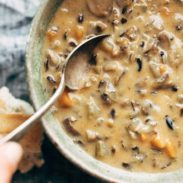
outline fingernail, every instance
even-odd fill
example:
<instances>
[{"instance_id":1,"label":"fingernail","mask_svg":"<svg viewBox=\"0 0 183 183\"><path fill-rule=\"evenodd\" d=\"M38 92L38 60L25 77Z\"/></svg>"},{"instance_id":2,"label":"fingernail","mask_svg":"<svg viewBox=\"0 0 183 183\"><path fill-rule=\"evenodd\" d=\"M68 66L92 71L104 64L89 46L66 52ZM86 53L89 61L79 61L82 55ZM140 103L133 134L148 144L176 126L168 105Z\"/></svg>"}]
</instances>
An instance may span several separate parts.
<instances>
[{"instance_id":1,"label":"fingernail","mask_svg":"<svg viewBox=\"0 0 183 183\"><path fill-rule=\"evenodd\" d=\"M12 142L10 142L4 145L3 146L3 150L4 158L5 156L7 163L8 161L11 166L12 168L12 171L15 171L18 165L18 164L20 161L23 154L23 152L22 148L19 144Z\"/></svg>"}]
</instances>

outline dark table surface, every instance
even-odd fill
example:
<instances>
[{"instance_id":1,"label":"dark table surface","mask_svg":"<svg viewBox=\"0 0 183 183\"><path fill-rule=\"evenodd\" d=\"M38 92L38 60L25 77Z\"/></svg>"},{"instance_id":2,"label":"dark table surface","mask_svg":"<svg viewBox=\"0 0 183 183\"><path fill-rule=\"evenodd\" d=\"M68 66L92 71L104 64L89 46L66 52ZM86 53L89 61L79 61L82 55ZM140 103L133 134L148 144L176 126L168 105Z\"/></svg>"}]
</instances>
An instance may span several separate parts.
<instances>
[{"instance_id":1,"label":"dark table surface","mask_svg":"<svg viewBox=\"0 0 183 183\"><path fill-rule=\"evenodd\" d=\"M83 172L77 167L72 164L61 155L55 148L51 143L47 137L46 136L42 147L43 153L43 155L45 159L45 163L43 167L39 169L35 168L27 174L23 175L17 172L15 176L14 175L13 183L101 183L101 181L97 180L98 179L92 177L84 172Z\"/></svg>"}]
</instances>

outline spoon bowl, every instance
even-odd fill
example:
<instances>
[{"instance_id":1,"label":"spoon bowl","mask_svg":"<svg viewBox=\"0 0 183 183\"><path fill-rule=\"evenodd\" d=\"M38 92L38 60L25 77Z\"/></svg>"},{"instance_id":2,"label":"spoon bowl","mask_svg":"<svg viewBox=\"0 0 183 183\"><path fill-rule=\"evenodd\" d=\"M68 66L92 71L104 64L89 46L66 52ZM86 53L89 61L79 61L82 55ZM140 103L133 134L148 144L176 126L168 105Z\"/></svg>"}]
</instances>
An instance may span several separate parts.
<instances>
[{"instance_id":1,"label":"spoon bowl","mask_svg":"<svg viewBox=\"0 0 183 183\"><path fill-rule=\"evenodd\" d=\"M100 35L92 37L85 41L73 50L71 54L68 57L66 61L65 74L65 82L67 87L72 90L77 90L82 89L87 80L88 62L90 57L93 50L97 45L100 41L109 36L110 35L105 34L101 34L103 35Z\"/></svg>"}]
</instances>

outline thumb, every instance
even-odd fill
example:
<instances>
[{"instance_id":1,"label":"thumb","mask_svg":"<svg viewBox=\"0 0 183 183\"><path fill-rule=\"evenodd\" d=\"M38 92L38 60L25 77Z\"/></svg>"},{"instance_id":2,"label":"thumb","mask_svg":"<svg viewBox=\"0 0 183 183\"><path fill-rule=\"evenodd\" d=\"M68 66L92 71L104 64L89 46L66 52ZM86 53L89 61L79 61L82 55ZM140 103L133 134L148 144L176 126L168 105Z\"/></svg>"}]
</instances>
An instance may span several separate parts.
<instances>
[{"instance_id":1,"label":"thumb","mask_svg":"<svg viewBox=\"0 0 183 183\"><path fill-rule=\"evenodd\" d=\"M12 142L9 142L1 146L0 147L0 183L10 183L13 173L16 171L18 164L21 159L23 152L21 146L16 143Z\"/></svg>"}]
</instances>

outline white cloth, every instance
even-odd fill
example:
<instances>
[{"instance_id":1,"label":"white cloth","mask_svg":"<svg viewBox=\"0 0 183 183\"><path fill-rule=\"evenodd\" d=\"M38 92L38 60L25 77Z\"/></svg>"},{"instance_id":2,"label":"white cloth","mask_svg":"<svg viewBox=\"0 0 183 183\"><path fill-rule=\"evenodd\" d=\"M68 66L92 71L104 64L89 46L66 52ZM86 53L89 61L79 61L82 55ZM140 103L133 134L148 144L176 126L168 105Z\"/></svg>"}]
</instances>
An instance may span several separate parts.
<instances>
[{"instance_id":1,"label":"white cloth","mask_svg":"<svg viewBox=\"0 0 183 183\"><path fill-rule=\"evenodd\" d=\"M25 62L25 53L26 41L30 28L30 24L40 2L40 0L0 0L0 87L5 85L10 88L11 92L17 97L26 98L27 94L27 87L25 77L25 68L24 70Z\"/></svg>"}]
</instances>

